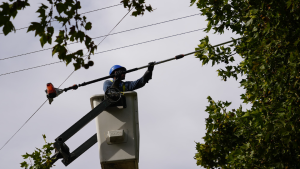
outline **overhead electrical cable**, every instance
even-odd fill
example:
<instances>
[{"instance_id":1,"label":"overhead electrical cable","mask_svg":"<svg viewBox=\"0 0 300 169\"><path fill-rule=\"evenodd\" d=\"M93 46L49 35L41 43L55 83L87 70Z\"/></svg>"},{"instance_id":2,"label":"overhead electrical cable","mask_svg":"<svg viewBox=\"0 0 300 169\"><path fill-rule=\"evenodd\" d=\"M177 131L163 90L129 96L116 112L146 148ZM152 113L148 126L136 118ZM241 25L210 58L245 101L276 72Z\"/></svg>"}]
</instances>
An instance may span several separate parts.
<instances>
[{"instance_id":1,"label":"overhead electrical cable","mask_svg":"<svg viewBox=\"0 0 300 169\"><path fill-rule=\"evenodd\" d=\"M169 22L178 20L183 19L190 17L199 15L200 13L196 14L187 16L174 19L161 22L156 23L135 28L122 31L110 34L104 35L97 37L91 38L94 39L95 39L109 36L118 34L127 32L139 29L148 27L158 25L160 24ZM47 50L53 49L51 48L53 47L49 48L48 48L35 51L27 53L17 55L13 56L0 59L0 61L3 60L5 60L17 57L31 54L44 51ZM75 43L71 43L67 44L69 45L77 43L80 43L78 42L73 42Z\"/></svg>"},{"instance_id":2,"label":"overhead electrical cable","mask_svg":"<svg viewBox=\"0 0 300 169\"><path fill-rule=\"evenodd\" d=\"M142 44L151 42L160 40L169 38L181 35L190 33L206 29L204 28L199 29L190 31L177 34L173 35L160 38L151 40L138 43L134 44L121 47L112 49L99 52L98 52L94 54L98 54L112 51L120 49L134 46Z\"/></svg>"},{"instance_id":3,"label":"overhead electrical cable","mask_svg":"<svg viewBox=\"0 0 300 169\"><path fill-rule=\"evenodd\" d=\"M109 7L100 8L95 10L89 11L82 13L79 14L85 14L95 12L100 10L104 10L105 9L114 7L122 5L123 4L116 4L118 5L107 6ZM22 27L24 28L20 28L16 29L16 31L19 30L25 29L29 27ZM0 33L0 34L4 34L5 33ZM55 19L54 21L56 21Z\"/></svg>"},{"instance_id":4,"label":"overhead electrical cable","mask_svg":"<svg viewBox=\"0 0 300 169\"><path fill-rule=\"evenodd\" d=\"M12 136L1 148L0 151L4 148L11 139L17 134L30 119L37 113L48 100L47 98L46 100L27 120ZM73 71L61 84L58 88L60 88L72 75L75 71ZM116 27L118 25L120 24L122 20L126 17L131 10L116 24L116 25L110 32L112 32ZM102 41L103 43L103 40L97 45L99 46ZM49 63L51 64L55 64L55 62L53 63ZM61 60L60 62L62 62ZM44 64L43 66L45 66Z\"/></svg>"},{"instance_id":5,"label":"overhead electrical cable","mask_svg":"<svg viewBox=\"0 0 300 169\"><path fill-rule=\"evenodd\" d=\"M28 68L15 71L6 73L4 74L0 74L0 76L6 75L19 72L28 70L32 69L46 66L58 63L62 62L63 61L59 61L57 62L53 62L51 63L38 66Z\"/></svg>"},{"instance_id":6,"label":"overhead electrical cable","mask_svg":"<svg viewBox=\"0 0 300 169\"><path fill-rule=\"evenodd\" d=\"M9 141L21 130L21 127L22 129L24 125L37 113L40 109L48 100L48 99L33 113L26 121L13 135L1 148L0 151L4 148Z\"/></svg>"},{"instance_id":7,"label":"overhead electrical cable","mask_svg":"<svg viewBox=\"0 0 300 169\"><path fill-rule=\"evenodd\" d=\"M199 15L201 14L199 13L197 14L195 14L183 17L173 19L165 21L152 24L148 25L147 25L140 27L135 28L122 31L110 34L109 34L110 36L113 35L122 33L131 31L139 29L148 27L158 25L160 24L169 22L178 20L194 16ZM98 36L100 37L91 38L94 39L100 38L106 36L108 35L104 35L102 36Z\"/></svg>"},{"instance_id":8,"label":"overhead electrical cable","mask_svg":"<svg viewBox=\"0 0 300 169\"><path fill-rule=\"evenodd\" d=\"M185 32L178 34L173 35L160 38L151 40L138 43L125 46L117 48L107 50L103 51L102 51L95 53L95 55L98 54L112 51L120 49L134 46L142 44L151 42L155 41L169 38L185 34L194 32L206 29L204 28L200 28L202 29L199 29L191 31ZM10 74L19 72L28 70L41 67L46 66L53 64L59 63L64 61L57 61L59 62L55 62L43 65L38 66L25 69L23 69L16 71L6 73L2 74L0 74L0 76L2 76Z\"/></svg>"},{"instance_id":9,"label":"overhead electrical cable","mask_svg":"<svg viewBox=\"0 0 300 169\"><path fill-rule=\"evenodd\" d=\"M101 8L94 10L81 13L79 14L85 14L95 12L97 11L106 9L118 6L123 5L121 4L118 4L110 6L102 8Z\"/></svg>"}]
</instances>

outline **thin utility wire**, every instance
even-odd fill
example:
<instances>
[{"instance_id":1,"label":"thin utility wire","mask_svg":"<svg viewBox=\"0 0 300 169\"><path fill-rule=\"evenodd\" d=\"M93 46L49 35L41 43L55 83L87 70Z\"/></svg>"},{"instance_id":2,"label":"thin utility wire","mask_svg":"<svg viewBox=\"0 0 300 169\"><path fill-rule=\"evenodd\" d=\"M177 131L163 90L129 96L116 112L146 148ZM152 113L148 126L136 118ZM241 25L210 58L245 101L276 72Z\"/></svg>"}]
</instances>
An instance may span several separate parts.
<instances>
[{"instance_id":1,"label":"thin utility wire","mask_svg":"<svg viewBox=\"0 0 300 169\"><path fill-rule=\"evenodd\" d=\"M11 139L21 130L21 127L22 129L24 125L39 111L37 110L41 110L40 109L48 100L48 99L35 111L29 118L17 131L18 132L15 132L11 138L1 147L0 151L4 148Z\"/></svg>"},{"instance_id":2,"label":"thin utility wire","mask_svg":"<svg viewBox=\"0 0 300 169\"><path fill-rule=\"evenodd\" d=\"M110 34L121 22L131 11L133 8L130 10L129 10L127 14L121 19L109 33L100 41L100 44L99 42L97 46L99 46L106 38L106 36L107 38Z\"/></svg>"},{"instance_id":3,"label":"thin utility wire","mask_svg":"<svg viewBox=\"0 0 300 169\"><path fill-rule=\"evenodd\" d=\"M197 14L195 14L187 16L182 17L169 20L161 22L156 23L135 28L122 31L110 34L100 36L92 38L92 39L96 39L109 36L118 34L127 32L139 29L148 27L158 25L164 23L166 23L182 19L186 19L185 18L196 16L201 14L199 13ZM9 59L17 57L31 54L41 52L43 51L52 49L52 47L50 48L48 48L35 51L27 53L17 55L13 56L0 59L0 61L3 60ZM80 43L78 42L72 42L74 43L69 43L68 45L74 44L76 43Z\"/></svg>"},{"instance_id":4,"label":"thin utility wire","mask_svg":"<svg viewBox=\"0 0 300 169\"><path fill-rule=\"evenodd\" d=\"M178 34L173 35L160 38L151 40L138 43L134 44L121 47L107 50L95 53L96 54L98 54L112 51L120 49L129 47L138 45L151 42L155 41L169 38L185 34L194 32L198 31L203 30L206 28L202 28L200 29L199 29L191 31L185 32ZM3 76L8 74L15 73L28 70L31 69L40 67L47 66L49 65L59 63L64 61L58 61L60 62L55 62L39 66L29 68L11 72L3 74L0 74L0 76Z\"/></svg>"},{"instance_id":5,"label":"thin utility wire","mask_svg":"<svg viewBox=\"0 0 300 169\"><path fill-rule=\"evenodd\" d=\"M116 4L118 5L107 6L109 7L100 8L95 10L89 11L82 13L79 14L85 14L94 12L105 9L118 6L123 4ZM16 29L16 31L19 30L25 29L29 27L22 27L24 28L20 28ZM0 33L0 34L4 34L5 33ZM55 19L54 21L56 21ZM51 22L53 22L52 20Z\"/></svg>"},{"instance_id":6,"label":"thin utility wire","mask_svg":"<svg viewBox=\"0 0 300 169\"><path fill-rule=\"evenodd\" d=\"M48 99L32 114L27 121L16 131L18 132L15 132L13 136L1 147L0 151L4 148L11 139L17 134L30 119L37 113L48 100ZM73 71L61 84L58 88L62 86L72 75L75 71ZM116 27L116 26L120 24L122 20L126 17L131 10L117 23L117 25L109 32L112 32ZM98 44L99 46L103 40ZM50 64L54 64L56 63L52 63ZM61 60L60 62L62 62Z\"/></svg>"},{"instance_id":7,"label":"thin utility wire","mask_svg":"<svg viewBox=\"0 0 300 169\"><path fill-rule=\"evenodd\" d=\"M95 53L96 54L98 54L112 51L120 49L134 46L142 44L151 42L160 40L169 38L185 34L194 32L202 30L206 29L205 28L201 28L201 29L194 30L192 31L184 32L182 33L169 36L160 38L147 41L134 44L121 47L108 50Z\"/></svg>"},{"instance_id":8,"label":"thin utility wire","mask_svg":"<svg viewBox=\"0 0 300 169\"><path fill-rule=\"evenodd\" d=\"M114 5L102 8L94 10L81 13L79 14L85 14L94 12L105 9L118 6L123 5L121 4L118 4Z\"/></svg>"},{"instance_id":9,"label":"thin utility wire","mask_svg":"<svg viewBox=\"0 0 300 169\"><path fill-rule=\"evenodd\" d=\"M42 65L29 68L20 70L7 73L3 74L0 75L0 76L5 75L6 75L19 72L28 70L32 69L46 66L58 63L63 62L61 61L57 61L59 62L55 62L47 64Z\"/></svg>"}]
</instances>

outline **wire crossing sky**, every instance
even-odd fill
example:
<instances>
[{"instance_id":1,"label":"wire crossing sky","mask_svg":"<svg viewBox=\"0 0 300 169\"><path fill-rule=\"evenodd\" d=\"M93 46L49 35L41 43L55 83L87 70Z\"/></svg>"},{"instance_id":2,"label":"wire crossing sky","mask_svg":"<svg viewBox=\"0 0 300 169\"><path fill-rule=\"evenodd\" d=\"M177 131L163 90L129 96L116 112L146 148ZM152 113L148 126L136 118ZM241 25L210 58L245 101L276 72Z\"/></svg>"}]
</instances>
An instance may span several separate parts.
<instances>
[{"instance_id":1,"label":"wire crossing sky","mask_svg":"<svg viewBox=\"0 0 300 169\"><path fill-rule=\"evenodd\" d=\"M195 15L191 15L187 16L174 19L165 21L152 24L140 27L135 28L122 31L118 32L100 36L92 38L92 39L96 39L109 36L118 34L127 32L139 29L148 27L158 25L163 23L167 23L169 22L178 20L183 19L190 17L200 15L198 14L193 14ZM1 58L0 61L3 60L11 59L14 58L27 55L39 52L43 52L42 51L53 49L51 48L53 47L39 50L26 53L13 56L4 58ZM79 43L80 42L74 42L69 44L68 45Z\"/></svg>"},{"instance_id":2,"label":"wire crossing sky","mask_svg":"<svg viewBox=\"0 0 300 169\"><path fill-rule=\"evenodd\" d=\"M80 14L85 14L94 12L106 9L118 6L123 5L121 4L116 4L118 5L114 5L106 7L93 10L82 13ZM29 27L23 27L21 28L15 29L16 31L28 28ZM5 33L0 33L0 34L4 34ZM54 21L56 21L55 19Z\"/></svg>"},{"instance_id":3,"label":"wire crossing sky","mask_svg":"<svg viewBox=\"0 0 300 169\"><path fill-rule=\"evenodd\" d=\"M147 43L156 41L169 38L177 36L186 34L191 33L202 30L203 30L206 28L203 28L199 29L190 31L177 34L173 35L160 38L151 40L138 43L134 44L121 47L107 50L94 53L96 54L94 55L104 53L112 51L121 49L130 47L138 45ZM51 65L63 62L64 61L57 61L59 62L54 62L42 65L29 68L19 70L15 71L2 74L0 74L0 76L8 75L11 74L20 72L25 71L32 69L38 68Z\"/></svg>"}]
</instances>

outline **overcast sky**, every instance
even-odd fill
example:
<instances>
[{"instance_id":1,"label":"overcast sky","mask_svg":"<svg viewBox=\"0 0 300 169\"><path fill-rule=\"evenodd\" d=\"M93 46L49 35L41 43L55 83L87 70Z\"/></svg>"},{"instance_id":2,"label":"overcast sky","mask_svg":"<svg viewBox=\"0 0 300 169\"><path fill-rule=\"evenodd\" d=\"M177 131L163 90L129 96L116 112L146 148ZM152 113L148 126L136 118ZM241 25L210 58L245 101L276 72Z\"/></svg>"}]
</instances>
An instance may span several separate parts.
<instances>
[{"instance_id":1,"label":"overcast sky","mask_svg":"<svg viewBox=\"0 0 300 169\"><path fill-rule=\"evenodd\" d=\"M202 138L205 134L205 119L209 115L204 111L208 103L206 97L210 96L215 100L229 101L233 102L230 108L237 108L242 102L239 95L245 91L240 87L239 80L230 79L226 82L222 81L215 71L225 65L218 65L211 68L211 64L203 66L195 56L191 55L183 59L155 66L152 80L143 88L137 90L140 127L140 157L139 168L143 169L164 168L180 169L185 168L194 169L199 168L193 158L196 151L195 142L203 142ZM103 94L102 86L104 82L100 82L80 88L76 91L70 91L55 99L51 106L47 102L0 152L0 169L18 168L23 159L20 155L33 152L36 147L42 147L44 142L41 134L46 134L47 140L51 142L74 123L91 110L90 97L96 94ZM0 148L15 133L46 99L45 91L46 83L51 82L57 87L67 78L74 69L72 64L66 67L64 63L52 65L8 75L0 76L1 93L0 98ZM199 43L200 39L208 35L213 45L227 41L236 36L229 31L221 35L197 31L191 33L122 49L112 51L92 56L95 65L89 69L81 69L77 71L63 84L62 88L108 75L109 69L116 64L122 65L129 69L145 65L152 61L158 61L170 58L180 54L192 52ZM203 28L207 25L204 16L197 15L192 17L107 37L98 48L98 52L173 35ZM200 13L196 6L190 7L189 0L182 1L166 0L146 0L155 10L140 17L127 16L113 32L117 32L156 23ZM0 34L0 58L4 58L34 51L41 49L38 37L34 38L34 32L27 33L24 29L5 36ZM92 30L87 33L91 38L107 34L128 11L121 6L111 8L87 14L88 20L92 22ZM0 74L59 61L56 56L51 57L51 50L45 51L6 60L0 60ZM93 168L100 168L100 164L97 145L95 145L67 167L72 169ZM38 16L35 12L41 0L29 0L31 6L20 12L13 22L16 28L28 26L30 22L36 21ZM96 132L96 125L94 120L66 142L72 151ZM82 7L80 13L118 4L120 0L86 0L81 3ZM144 74L145 69L126 75L126 80L136 80ZM83 44L69 45L69 50L73 51L83 48ZM59 160L54 168L66 168ZM240 61L240 57L236 55L236 64ZM102 39L95 39L95 44L99 43ZM44 48L48 48L52 45L45 45Z\"/></svg>"}]
</instances>

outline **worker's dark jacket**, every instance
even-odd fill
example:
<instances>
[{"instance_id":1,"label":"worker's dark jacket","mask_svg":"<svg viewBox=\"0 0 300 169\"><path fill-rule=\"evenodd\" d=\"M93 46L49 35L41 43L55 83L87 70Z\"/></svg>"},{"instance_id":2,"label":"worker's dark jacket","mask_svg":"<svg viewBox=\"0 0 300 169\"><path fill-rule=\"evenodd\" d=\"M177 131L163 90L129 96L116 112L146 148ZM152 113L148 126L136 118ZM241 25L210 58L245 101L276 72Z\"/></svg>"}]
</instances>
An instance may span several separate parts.
<instances>
[{"instance_id":1,"label":"worker's dark jacket","mask_svg":"<svg viewBox=\"0 0 300 169\"><path fill-rule=\"evenodd\" d=\"M140 88L144 86L146 82L145 81L144 77L141 78L135 81L127 81L125 82L121 81L118 86L118 89L121 91L132 91ZM104 93L113 83L113 81L107 80L106 80L103 85L103 87Z\"/></svg>"}]
</instances>

